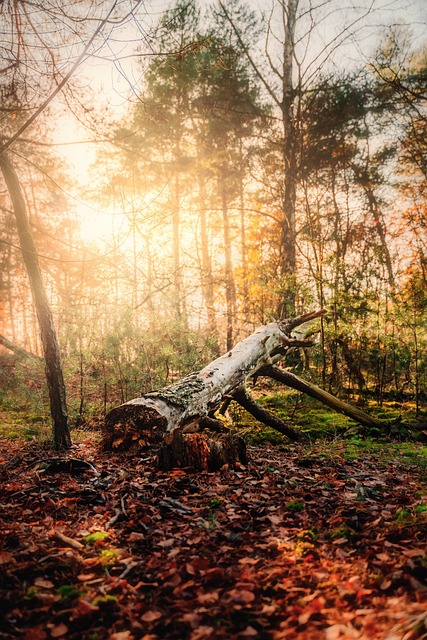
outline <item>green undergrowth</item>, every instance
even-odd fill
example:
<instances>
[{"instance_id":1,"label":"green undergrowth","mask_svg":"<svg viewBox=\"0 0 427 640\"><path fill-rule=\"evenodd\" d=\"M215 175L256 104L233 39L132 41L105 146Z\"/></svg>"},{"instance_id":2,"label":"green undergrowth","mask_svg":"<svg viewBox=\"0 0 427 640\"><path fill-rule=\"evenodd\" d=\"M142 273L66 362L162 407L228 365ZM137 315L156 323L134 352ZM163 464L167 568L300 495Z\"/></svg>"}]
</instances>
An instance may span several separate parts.
<instances>
[{"instance_id":1,"label":"green undergrowth","mask_svg":"<svg viewBox=\"0 0 427 640\"><path fill-rule=\"evenodd\" d=\"M0 437L8 439L17 439L30 440L35 437L38 440L43 441L49 438L51 434L51 423L50 416L43 413L38 413L20 409L4 409L0 408Z\"/></svg>"},{"instance_id":2,"label":"green undergrowth","mask_svg":"<svg viewBox=\"0 0 427 640\"><path fill-rule=\"evenodd\" d=\"M370 400L360 407L367 413L391 425L386 433L379 428L368 428L358 425L350 418L331 409L308 397L286 391L258 397L257 402L264 407L302 433L305 439L309 441L315 441L319 439L333 440L337 438L344 438L359 434L373 438L381 438L385 437L404 440L415 435L406 427L416 421L415 414L415 407L409 403L404 405L394 402L385 403L381 406ZM244 410L236 405L232 405L231 412L234 426L242 431L251 445L266 442L273 444L283 444L289 440L276 431L261 424ZM355 402L350 400L349 404L356 406Z\"/></svg>"}]
</instances>

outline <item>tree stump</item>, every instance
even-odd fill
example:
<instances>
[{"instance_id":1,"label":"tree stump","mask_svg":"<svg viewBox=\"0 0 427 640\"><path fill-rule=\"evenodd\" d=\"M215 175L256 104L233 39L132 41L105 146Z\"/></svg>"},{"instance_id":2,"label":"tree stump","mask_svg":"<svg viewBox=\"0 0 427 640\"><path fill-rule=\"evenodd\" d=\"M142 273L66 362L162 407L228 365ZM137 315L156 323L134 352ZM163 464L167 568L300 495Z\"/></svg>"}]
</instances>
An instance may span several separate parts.
<instances>
[{"instance_id":1,"label":"tree stump","mask_svg":"<svg viewBox=\"0 0 427 640\"><path fill-rule=\"evenodd\" d=\"M246 444L240 436L229 434L183 433L182 431L176 430L165 437L159 450L157 459L159 468L164 471L168 471L174 468L188 468L194 471L217 471L227 464L234 468L237 463L246 464L247 460L246 453Z\"/></svg>"}]
</instances>

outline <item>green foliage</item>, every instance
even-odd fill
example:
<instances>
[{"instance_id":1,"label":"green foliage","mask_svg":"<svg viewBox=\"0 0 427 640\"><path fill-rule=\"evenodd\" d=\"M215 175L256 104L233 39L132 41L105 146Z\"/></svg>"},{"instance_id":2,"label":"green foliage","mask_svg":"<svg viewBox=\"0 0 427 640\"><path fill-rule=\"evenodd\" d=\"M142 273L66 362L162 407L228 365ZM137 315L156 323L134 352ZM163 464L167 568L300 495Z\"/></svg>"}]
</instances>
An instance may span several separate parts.
<instances>
[{"instance_id":1,"label":"green foliage","mask_svg":"<svg viewBox=\"0 0 427 640\"><path fill-rule=\"evenodd\" d=\"M395 521L398 526L407 524L411 521L410 512L405 509L402 508L397 511L395 517Z\"/></svg>"},{"instance_id":2,"label":"green foliage","mask_svg":"<svg viewBox=\"0 0 427 640\"><path fill-rule=\"evenodd\" d=\"M223 499L216 496L212 498L211 498L208 503L207 505L209 509L216 510L220 508L223 504Z\"/></svg>"},{"instance_id":3,"label":"green foliage","mask_svg":"<svg viewBox=\"0 0 427 640\"><path fill-rule=\"evenodd\" d=\"M425 503L417 505L414 508L414 512L417 514L423 514L427 513L427 504L423 504Z\"/></svg>"}]
</instances>

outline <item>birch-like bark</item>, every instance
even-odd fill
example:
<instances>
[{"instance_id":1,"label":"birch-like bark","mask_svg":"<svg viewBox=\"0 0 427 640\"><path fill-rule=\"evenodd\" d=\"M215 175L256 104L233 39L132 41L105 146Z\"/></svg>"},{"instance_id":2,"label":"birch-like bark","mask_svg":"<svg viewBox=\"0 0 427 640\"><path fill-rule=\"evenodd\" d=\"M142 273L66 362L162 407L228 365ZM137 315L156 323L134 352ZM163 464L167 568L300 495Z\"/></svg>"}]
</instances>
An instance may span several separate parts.
<instances>
[{"instance_id":1,"label":"birch-like bark","mask_svg":"<svg viewBox=\"0 0 427 640\"><path fill-rule=\"evenodd\" d=\"M291 334L299 326L325 313L321 311L302 316L289 322L275 322L262 326L224 355L216 359L198 372L190 374L170 386L151 392L113 409L106 417L105 426L104 448L120 450L136 450L150 443L161 442L165 434L197 423L220 408L225 398L237 390L245 388L248 379L256 376L258 371L282 359L289 348L310 345L303 337L303 333L299 330Z\"/></svg>"}]
</instances>

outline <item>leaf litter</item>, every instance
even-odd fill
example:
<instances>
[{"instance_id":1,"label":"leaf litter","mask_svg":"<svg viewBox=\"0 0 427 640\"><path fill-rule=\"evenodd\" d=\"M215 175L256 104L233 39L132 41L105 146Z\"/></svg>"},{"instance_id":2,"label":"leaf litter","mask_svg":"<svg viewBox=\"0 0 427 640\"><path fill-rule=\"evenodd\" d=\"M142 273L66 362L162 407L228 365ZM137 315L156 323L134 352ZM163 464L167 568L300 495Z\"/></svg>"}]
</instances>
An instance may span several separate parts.
<instances>
[{"instance_id":1,"label":"leaf litter","mask_svg":"<svg viewBox=\"0 0 427 640\"><path fill-rule=\"evenodd\" d=\"M325 454L325 450L292 445L285 450L265 446L249 447L249 465L213 473L192 473L180 468L167 473L156 470L153 458L130 457L101 453L90 440L73 448L73 458L90 462L86 465L73 464L73 474L57 463L40 468L39 459L46 459L46 452L36 443L4 442L4 461L0 469L1 486L0 521L0 638L93 640L242 639L246 638L323 640L415 640L427 637L427 521L425 472L400 460L365 455L357 461Z\"/></svg>"}]
</instances>

